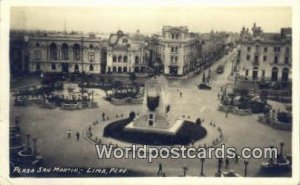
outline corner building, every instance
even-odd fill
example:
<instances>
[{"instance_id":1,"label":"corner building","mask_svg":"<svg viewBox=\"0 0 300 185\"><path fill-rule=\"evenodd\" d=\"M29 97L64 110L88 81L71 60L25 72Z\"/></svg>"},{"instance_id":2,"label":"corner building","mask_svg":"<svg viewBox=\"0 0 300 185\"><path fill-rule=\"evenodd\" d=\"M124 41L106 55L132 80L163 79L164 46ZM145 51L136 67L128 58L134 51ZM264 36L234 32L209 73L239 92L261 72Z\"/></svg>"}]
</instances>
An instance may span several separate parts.
<instances>
[{"instance_id":1,"label":"corner building","mask_svg":"<svg viewBox=\"0 0 300 185\"><path fill-rule=\"evenodd\" d=\"M158 51L163 64L164 70L163 69L165 75L176 76L182 76L186 74L191 71L195 70L197 66L197 59L199 51L198 52L199 40L193 34L189 32L187 27L185 26L173 27L175 26L163 26L162 31L162 35L158 36L159 47Z\"/></svg>"},{"instance_id":2,"label":"corner building","mask_svg":"<svg viewBox=\"0 0 300 185\"><path fill-rule=\"evenodd\" d=\"M240 49L238 58L240 61L240 70L239 75L248 80L257 81L272 81L289 82L291 74L292 54L292 48L291 44L292 40L292 32L291 28L282 28L280 33L264 33L260 27L258 27L254 23L252 30L252 35L247 29L243 28L241 32L241 36Z\"/></svg>"}]
</instances>

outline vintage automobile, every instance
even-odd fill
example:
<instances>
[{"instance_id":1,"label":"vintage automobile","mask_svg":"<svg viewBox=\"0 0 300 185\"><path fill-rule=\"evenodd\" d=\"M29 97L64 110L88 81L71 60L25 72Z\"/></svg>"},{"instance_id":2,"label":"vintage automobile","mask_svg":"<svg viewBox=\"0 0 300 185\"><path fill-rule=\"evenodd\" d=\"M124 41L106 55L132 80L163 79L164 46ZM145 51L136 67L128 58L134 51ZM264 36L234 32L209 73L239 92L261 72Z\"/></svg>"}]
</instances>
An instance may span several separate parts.
<instances>
[{"instance_id":1,"label":"vintage automobile","mask_svg":"<svg viewBox=\"0 0 300 185\"><path fill-rule=\"evenodd\" d=\"M204 83L202 83L198 85L199 90L200 89L207 90L211 90L211 87Z\"/></svg>"}]
</instances>

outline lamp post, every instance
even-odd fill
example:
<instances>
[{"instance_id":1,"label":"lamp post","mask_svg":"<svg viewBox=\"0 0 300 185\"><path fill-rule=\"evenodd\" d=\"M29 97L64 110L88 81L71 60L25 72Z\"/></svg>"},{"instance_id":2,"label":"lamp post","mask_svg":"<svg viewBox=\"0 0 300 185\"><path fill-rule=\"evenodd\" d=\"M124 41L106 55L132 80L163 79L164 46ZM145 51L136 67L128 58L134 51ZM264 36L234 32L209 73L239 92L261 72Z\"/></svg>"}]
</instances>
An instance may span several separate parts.
<instances>
[{"instance_id":1,"label":"lamp post","mask_svg":"<svg viewBox=\"0 0 300 185\"><path fill-rule=\"evenodd\" d=\"M29 148L30 144L30 139L31 135L30 134L26 134L27 141L27 145Z\"/></svg>"},{"instance_id":2,"label":"lamp post","mask_svg":"<svg viewBox=\"0 0 300 185\"><path fill-rule=\"evenodd\" d=\"M36 155L37 151L36 147L37 139L38 138L33 138L33 155Z\"/></svg>"},{"instance_id":3,"label":"lamp post","mask_svg":"<svg viewBox=\"0 0 300 185\"><path fill-rule=\"evenodd\" d=\"M284 142L280 142L280 156L283 157L283 148L285 144Z\"/></svg>"},{"instance_id":4,"label":"lamp post","mask_svg":"<svg viewBox=\"0 0 300 185\"><path fill-rule=\"evenodd\" d=\"M246 159L244 162L244 168L245 166L244 171L244 176L247 177L247 167L249 163L248 159L247 161Z\"/></svg>"},{"instance_id":5,"label":"lamp post","mask_svg":"<svg viewBox=\"0 0 300 185\"><path fill-rule=\"evenodd\" d=\"M201 158L201 171L200 176L204 176L203 170L205 159L206 158Z\"/></svg>"}]
</instances>

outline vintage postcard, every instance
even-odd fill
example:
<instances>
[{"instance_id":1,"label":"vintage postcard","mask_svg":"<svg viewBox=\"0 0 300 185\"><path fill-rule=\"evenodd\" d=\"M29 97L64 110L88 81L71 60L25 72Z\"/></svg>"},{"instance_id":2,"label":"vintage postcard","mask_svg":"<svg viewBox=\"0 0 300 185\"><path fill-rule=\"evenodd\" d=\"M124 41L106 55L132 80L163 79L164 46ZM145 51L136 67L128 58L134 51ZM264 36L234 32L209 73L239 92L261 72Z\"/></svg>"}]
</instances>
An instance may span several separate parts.
<instances>
[{"instance_id":1,"label":"vintage postcard","mask_svg":"<svg viewBox=\"0 0 300 185\"><path fill-rule=\"evenodd\" d=\"M3 1L1 5L1 136L0 184L151 184L155 181L165 184L240 184L299 184L299 23L299 1L273 2L262 4L236 1L232 4L185 1L164 1L142 2L132 1L92 2L39 2Z\"/></svg>"}]
</instances>

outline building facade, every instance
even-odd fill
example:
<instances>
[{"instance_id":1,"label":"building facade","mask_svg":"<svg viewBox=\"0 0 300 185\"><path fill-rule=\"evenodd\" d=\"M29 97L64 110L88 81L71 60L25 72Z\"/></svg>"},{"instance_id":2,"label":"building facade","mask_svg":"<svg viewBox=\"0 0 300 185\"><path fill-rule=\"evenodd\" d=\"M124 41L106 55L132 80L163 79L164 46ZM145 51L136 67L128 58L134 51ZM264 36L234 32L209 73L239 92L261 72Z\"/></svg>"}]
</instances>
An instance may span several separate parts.
<instances>
[{"instance_id":1,"label":"building facade","mask_svg":"<svg viewBox=\"0 0 300 185\"><path fill-rule=\"evenodd\" d=\"M174 26L163 26L162 33L158 38L159 47L158 52L162 62L163 66L163 73L166 75L177 76L181 76L186 74L191 71L196 69L197 65L197 59L199 51L199 40L194 35L189 32L187 26L172 27Z\"/></svg>"},{"instance_id":2,"label":"building facade","mask_svg":"<svg viewBox=\"0 0 300 185\"><path fill-rule=\"evenodd\" d=\"M291 72L292 57L292 47L291 43L292 41L291 28L282 28L280 33L264 33L260 27L258 27L254 23L251 34L248 29L243 28L241 32L240 50L238 58L240 64L239 75L246 79L250 80L259 81L280 81L285 82L289 81L290 76Z\"/></svg>"},{"instance_id":3,"label":"building facade","mask_svg":"<svg viewBox=\"0 0 300 185\"><path fill-rule=\"evenodd\" d=\"M101 69L101 55L100 51L101 47L101 43L100 39L93 36L71 35L73 34L68 35L64 34L65 35L52 35L34 36L29 38L28 46L29 58L29 72L61 73L60 72L66 73L70 73L77 72L91 74L100 73Z\"/></svg>"},{"instance_id":4,"label":"building facade","mask_svg":"<svg viewBox=\"0 0 300 185\"><path fill-rule=\"evenodd\" d=\"M127 73L132 72L139 73L143 73L147 72L147 59L146 61L147 53L144 46L146 46L145 41L135 39L128 34L123 33L122 31L119 31L115 34L111 34L108 40L107 54L107 58L106 73Z\"/></svg>"}]
</instances>

